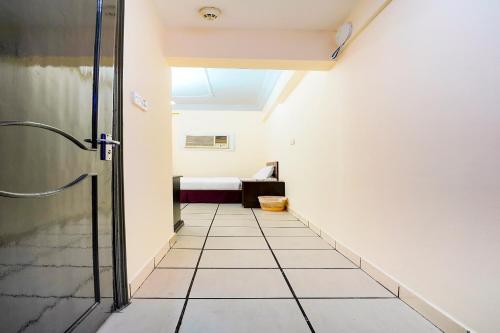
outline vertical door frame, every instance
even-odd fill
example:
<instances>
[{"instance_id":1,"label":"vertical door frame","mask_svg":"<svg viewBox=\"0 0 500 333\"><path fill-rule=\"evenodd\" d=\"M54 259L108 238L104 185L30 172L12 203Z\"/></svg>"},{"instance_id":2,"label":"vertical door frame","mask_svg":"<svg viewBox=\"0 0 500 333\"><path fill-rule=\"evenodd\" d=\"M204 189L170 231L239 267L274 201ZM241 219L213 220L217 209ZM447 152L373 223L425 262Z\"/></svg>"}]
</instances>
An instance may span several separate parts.
<instances>
[{"instance_id":1,"label":"vertical door frame","mask_svg":"<svg viewBox=\"0 0 500 333\"><path fill-rule=\"evenodd\" d=\"M114 90L113 133L113 139L122 142L120 146L114 148L112 164L112 182L113 236L113 256L114 278L114 300L115 310L123 308L129 304L129 295L127 275L126 247L125 226L124 193L123 152L124 143L123 132L123 56L124 34L124 22L125 0L117 0L116 17L115 56Z\"/></svg>"}]
</instances>

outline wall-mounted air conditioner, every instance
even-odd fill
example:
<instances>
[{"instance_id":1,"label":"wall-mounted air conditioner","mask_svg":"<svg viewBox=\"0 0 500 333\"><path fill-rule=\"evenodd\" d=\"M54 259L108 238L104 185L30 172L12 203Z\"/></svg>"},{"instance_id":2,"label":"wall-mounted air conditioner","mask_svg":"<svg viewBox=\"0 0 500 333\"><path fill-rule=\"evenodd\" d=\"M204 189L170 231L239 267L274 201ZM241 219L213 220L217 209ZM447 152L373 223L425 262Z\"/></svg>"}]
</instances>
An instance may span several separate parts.
<instances>
[{"instance_id":1,"label":"wall-mounted air conditioner","mask_svg":"<svg viewBox=\"0 0 500 333\"><path fill-rule=\"evenodd\" d=\"M232 148L231 144L231 140L229 135L200 135L186 134L184 142L184 148L189 149L219 149L221 150L226 149L230 149Z\"/></svg>"}]
</instances>

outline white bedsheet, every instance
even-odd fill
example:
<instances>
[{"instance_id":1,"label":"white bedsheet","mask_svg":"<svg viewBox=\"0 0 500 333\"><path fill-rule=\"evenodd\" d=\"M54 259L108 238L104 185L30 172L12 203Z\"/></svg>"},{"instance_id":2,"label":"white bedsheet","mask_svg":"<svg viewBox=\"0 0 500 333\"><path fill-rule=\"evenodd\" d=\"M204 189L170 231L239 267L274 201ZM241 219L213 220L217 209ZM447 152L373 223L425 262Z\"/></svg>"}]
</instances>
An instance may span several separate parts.
<instances>
[{"instance_id":1,"label":"white bedsheet","mask_svg":"<svg viewBox=\"0 0 500 333\"><path fill-rule=\"evenodd\" d=\"M234 177L181 177L180 184L181 190L241 190L241 182L240 178Z\"/></svg>"}]
</instances>

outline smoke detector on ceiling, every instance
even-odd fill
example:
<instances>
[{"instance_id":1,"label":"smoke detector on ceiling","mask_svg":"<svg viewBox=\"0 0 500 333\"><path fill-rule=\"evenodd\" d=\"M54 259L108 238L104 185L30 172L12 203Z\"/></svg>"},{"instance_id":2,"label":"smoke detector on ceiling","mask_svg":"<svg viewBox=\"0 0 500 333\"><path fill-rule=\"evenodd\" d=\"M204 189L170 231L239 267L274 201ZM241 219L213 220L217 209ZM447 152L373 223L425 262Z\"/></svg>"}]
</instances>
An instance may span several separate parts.
<instances>
[{"instance_id":1,"label":"smoke detector on ceiling","mask_svg":"<svg viewBox=\"0 0 500 333\"><path fill-rule=\"evenodd\" d=\"M221 14L221 12L219 8L213 7L204 7L199 9L199 13L205 20L212 21L216 20Z\"/></svg>"}]
</instances>

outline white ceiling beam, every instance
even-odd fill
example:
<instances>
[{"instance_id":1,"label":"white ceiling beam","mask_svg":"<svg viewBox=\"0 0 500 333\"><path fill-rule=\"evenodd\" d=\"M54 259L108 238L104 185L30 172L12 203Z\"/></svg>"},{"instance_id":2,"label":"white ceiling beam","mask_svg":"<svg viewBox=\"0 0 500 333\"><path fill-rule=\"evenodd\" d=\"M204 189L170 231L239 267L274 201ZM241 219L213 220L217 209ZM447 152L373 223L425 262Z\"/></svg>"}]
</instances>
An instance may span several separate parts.
<instances>
[{"instance_id":1,"label":"white ceiling beam","mask_svg":"<svg viewBox=\"0 0 500 333\"><path fill-rule=\"evenodd\" d=\"M168 63L172 66L207 67L231 67L248 68L310 70L324 70L331 67L330 55L335 48L334 33L327 31L291 31L267 30L197 29L171 29L166 31L166 55Z\"/></svg>"}]
</instances>

